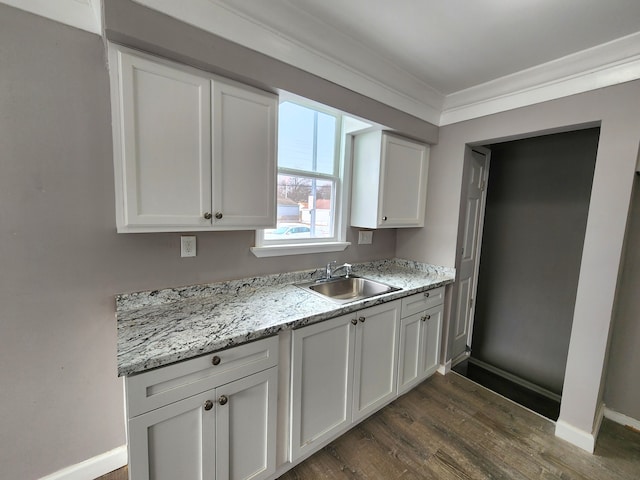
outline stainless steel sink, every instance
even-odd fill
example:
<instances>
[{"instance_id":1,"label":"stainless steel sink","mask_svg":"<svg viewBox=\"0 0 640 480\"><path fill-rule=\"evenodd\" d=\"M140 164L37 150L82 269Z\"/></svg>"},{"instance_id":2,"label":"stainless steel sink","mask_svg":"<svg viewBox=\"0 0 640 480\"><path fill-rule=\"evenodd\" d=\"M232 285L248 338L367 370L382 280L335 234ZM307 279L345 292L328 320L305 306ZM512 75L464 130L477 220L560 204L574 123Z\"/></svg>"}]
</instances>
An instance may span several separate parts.
<instances>
[{"instance_id":1,"label":"stainless steel sink","mask_svg":"<svg viewBox=\"0 0 640 480\"><path fill-rule=\"evenodd\" d=\"M377 296L402 289L365 278L354 276L348 277L341 277L328 280L323 280L296 285L299 287L307 290L315 294L338 303L346 303Z\"/></svg>"}]
</instances>

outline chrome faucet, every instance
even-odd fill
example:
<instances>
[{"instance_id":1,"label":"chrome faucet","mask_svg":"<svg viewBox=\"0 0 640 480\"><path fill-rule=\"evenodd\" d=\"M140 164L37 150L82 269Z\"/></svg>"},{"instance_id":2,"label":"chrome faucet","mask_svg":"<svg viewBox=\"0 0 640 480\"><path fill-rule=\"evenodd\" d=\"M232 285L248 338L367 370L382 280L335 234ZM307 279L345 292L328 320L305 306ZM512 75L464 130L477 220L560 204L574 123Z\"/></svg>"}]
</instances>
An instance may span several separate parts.
<instances>
[{"instance_id":1,"label":"chrome faucet","mask_svg":"<svg viewBox=\"0 0 640 480\"><path fill-rule=\"evenodd\" d=\"M352 269L352 265L348 263L344 263L343 265L338 266L334 268L336 261L332 261L327 263L325 271L325 279L328 280L332 278L338 270L344 269L346 277L350 277Z\"/></svg>"}]
</instances>

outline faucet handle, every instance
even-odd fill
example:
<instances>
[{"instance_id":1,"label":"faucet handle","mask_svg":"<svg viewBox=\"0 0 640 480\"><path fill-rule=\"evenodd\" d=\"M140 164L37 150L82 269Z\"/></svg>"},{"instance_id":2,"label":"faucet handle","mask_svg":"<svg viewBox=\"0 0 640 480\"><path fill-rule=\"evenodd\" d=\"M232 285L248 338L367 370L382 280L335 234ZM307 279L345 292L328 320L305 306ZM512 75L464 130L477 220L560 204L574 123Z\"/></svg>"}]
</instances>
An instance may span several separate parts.
<instances>
[{"instance_id":1,"label":"faucet handle","mask_svg":"<svg viewBox=\"0 0 640 480\"><path fill-rule=\"evenodd\" d=\"M325 277L326 279L330 279L333 272L333 268L336 264L336 262L335 260L327 263L325 270Z\"/></svg>"}]
</instances>

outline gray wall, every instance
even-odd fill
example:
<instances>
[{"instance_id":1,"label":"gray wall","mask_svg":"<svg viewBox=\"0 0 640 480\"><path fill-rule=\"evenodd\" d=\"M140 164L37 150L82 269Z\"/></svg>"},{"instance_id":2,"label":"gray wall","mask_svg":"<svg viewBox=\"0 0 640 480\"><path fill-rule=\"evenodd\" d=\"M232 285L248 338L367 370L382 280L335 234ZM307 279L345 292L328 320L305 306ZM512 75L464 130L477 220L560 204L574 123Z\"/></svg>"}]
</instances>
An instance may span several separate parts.
<instances>
[{"instance_id":1,"label":"gray wall","mask_svg":"<svg viewBox=\"0 0 640 480\"><path fill-rule=\"evenodd\" d=\"M491 158L472 344L472 356L558 394L562 389L573 316L599 133L597 128L501 143L491 146Z\"/></svg>"},{"instance_id":2,"label":"gray wall","mask_svg":"<svg viewBox=\"0 0 640 480\"><path fill-rule=\"evenodd\" d=\"M640 386L638 369L640 365L640 294L640 226L640 176L636 175L634 185L634 191L630 216L626 237L626 246L621 278L618 286L617 301L607 374L605 386L604 400L608 408L640 421Z\"/></svg>"},{"instance_id":3,"label":"gray wall","mask_svg":"<svg viewBox=\"0 0 640 480\"><path fill-rule=\"evenodd\" d=\"M354 262L394 257L395 232L376 231L373 245L353 245L342 253L257 259L248 251L254 240L253 232L198 233L198 257L183 259L179 258L179 234L116 234L108 76L101 38L0 4L0 385L0 478L35 479L125 444L122 385L116 374L116 327L114 316L115 293L206 282L315 267L333 259ZM348 229L348 241L357 240L357 229Z\"/></svg>"},{"instance_id":4,"label":"gray wall","mask_svg":"<svg viewBox=\"0 0 640 480\"><path fill-rule=\"evenodd\" d=\"M464 152L466 145L483 145L561 131L575 130L580 125L601 126L592 191L578 284L559 424L565 432L573 427L577 437L589 441L602 400L601 389L620 261L640 137L640 111L637 100L640 96L640 80L588 92L442 127L439 134L439 143L431 149L430 166L430 179L426 209L425 228L398 231L397 256L451 266L455 265L457 246L457 234ZM640 403L640 393L635 387L628 390L628 396L634 396L636 404ZM633 369L633 365L625 365L624 369Z\"/></svg>"}]
</instances>

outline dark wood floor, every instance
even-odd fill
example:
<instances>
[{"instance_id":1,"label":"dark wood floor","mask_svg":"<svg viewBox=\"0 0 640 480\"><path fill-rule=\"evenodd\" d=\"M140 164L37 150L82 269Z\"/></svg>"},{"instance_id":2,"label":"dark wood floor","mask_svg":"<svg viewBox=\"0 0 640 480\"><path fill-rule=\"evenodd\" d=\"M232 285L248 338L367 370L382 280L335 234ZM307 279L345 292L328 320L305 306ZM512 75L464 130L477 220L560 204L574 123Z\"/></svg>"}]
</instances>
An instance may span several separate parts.
<instances>
[{"instance_id":1,"label":"dark wood floor","mask_svg":"<svg viewBox=\"0 0 640 480\"><path fill-rule=\"evenodd\" d=\"M489 479L640 480L640 434L604 419L594 455L589 454L555 437L553 423L505 399L459 375L452 373L445 377L436 375L368 419L281 477L280 480L365 479L378 480L403 479ZM99 480L124 480L127 474L120 470Z\"/></svg>"}]
</instances>

